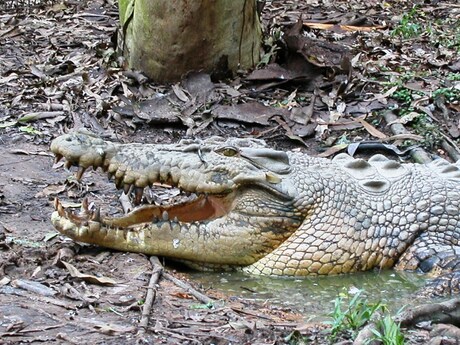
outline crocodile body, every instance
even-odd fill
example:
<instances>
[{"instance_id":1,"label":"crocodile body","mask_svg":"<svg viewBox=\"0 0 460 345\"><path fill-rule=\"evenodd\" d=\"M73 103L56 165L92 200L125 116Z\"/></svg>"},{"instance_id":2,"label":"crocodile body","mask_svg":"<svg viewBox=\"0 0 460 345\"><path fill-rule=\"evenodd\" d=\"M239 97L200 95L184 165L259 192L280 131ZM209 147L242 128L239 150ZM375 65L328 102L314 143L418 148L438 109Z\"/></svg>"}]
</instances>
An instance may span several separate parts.
<instances>
[{"instance_id":1,"label":"crocodile body","mask_svg":"<svg viewBox=\"0 0 460 345\"><path fill-rule=\"evenodd\" d=\"M167 206L141 205L122 218L100 217L99 210L91 211L84 206L79 214L66 211L58 201L51 221L58 231L76 240L116 249L163 256L183 261L196 268L209 269L235 268L254 274L294 276L336 274L392 267L438 273L454 272L460 268L460 166L440 159L426 165L397 163L378 154L367 161L341 154L331 160L312 157L300 152L286 152L271 150L261 141L252 139L222 139L215 137L202 141L183 141L172 145L121 144L105 141L92 135L77 132L59 137L52 142L51 149L58 158L65 157L68 165L79 166L78 178L87 167L101 168L114 178L117 187L135 195L135 200L141 202L143 189L159 182L195 194L195 200Z\"/></svg>"}]
</instances>

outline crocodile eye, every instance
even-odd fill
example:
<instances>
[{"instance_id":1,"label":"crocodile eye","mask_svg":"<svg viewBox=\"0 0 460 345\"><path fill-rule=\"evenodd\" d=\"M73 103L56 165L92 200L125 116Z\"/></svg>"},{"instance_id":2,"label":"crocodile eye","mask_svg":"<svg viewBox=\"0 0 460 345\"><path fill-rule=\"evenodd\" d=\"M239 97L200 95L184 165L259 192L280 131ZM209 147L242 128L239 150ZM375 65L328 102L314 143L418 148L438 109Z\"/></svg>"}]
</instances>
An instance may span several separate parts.
<instances>
[{"instance_id":1,"label":"crocodile eye","mask_svg":"<svg viewBox=\"0 0 460 345\"><path fill-rule=\"evenodd\" d=\"M239 151L236 148L232 147L224 147L216 150L217 153L228 157L232 157L238 155Z\"/></svg>"}]
</instances>

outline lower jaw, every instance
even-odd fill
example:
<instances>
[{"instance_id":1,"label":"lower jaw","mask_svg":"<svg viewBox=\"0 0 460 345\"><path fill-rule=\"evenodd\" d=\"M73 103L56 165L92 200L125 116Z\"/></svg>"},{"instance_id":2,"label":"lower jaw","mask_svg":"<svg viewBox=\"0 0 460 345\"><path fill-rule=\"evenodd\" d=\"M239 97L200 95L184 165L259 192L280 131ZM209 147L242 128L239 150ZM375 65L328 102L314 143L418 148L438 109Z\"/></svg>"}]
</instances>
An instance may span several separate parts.
<instances>
[{"instance_id":1,"label":"lower jaw","mask_svg":"<svg viewBox=\"0 0 460 345\"><path fill-rule=\"evenodd\" d=\"M195 200L183 202L175 205L157 205L145 204L136 208L132 211L121 217L101 217L99 208L95 207L90 210L86 198L82 202L80 212L74 212L65 209L56 197L54 206L60 217L66 218L77 226L89 224L87 222L99 223L103 226L114 228L130 228L144 224L161 221L170 221L188 223L198 221L212 220L227 215L231 210L234 198L232 193L224 196L210 195L207 196L203 195L197 196Z\"/></svg>"}]
</instances>

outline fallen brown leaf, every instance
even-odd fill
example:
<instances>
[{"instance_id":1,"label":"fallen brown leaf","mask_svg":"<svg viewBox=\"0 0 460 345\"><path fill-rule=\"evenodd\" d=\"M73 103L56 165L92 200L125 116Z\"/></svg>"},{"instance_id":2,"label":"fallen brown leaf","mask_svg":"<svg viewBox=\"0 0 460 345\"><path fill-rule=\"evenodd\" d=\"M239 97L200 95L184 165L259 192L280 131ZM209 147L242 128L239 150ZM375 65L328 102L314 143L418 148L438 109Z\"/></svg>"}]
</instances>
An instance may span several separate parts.
<instances>
[{"instance_id":1,"label":"fallen brown leaf","mask_svg":"<svg viewBox=\"0 0 460 345\"><path fill-rule=\"evenodd\" d=\"M386 139L387 137L385 134L378 130L377 129L362 118L358 118L357 121L363 125L363 126L369 134L380 139Z\"/></svg>"},{"instance_id":2,"label":"fallen brown leaf","mask_svg":"<svg viewBox=\"0 0 460 345\"><path fill-rule=\"evenodd\" d=\"M100 276L102 277L97 277L93 275L84 274L78 271L78 269L74 266L64 261L61 261L62 263L66 268L69 272L72 277L81 279L87 282L95 284L104 285L116 285L117 283L116 281L108 277Z\"/></svg>"},{"instance_id":3,"label":"fallen brown leaf","mask_svg":"<svg viewBox=\"0 0 460 345\"><path fill-rule=\"evenodd\" d=\"M313 29L327 30L332 29L340 29L340 30L352 32L357 31L370 31L384 29L387 27L383 25L373 26L357 26L347 25L327 24L311 22L304 22L303 25Z\"/></svg>"},{"instance_id":4,"label":"fallen brown leaf","mask_svg":"<svg viewBox=\"0 0 460 345\"><path fill-rule=\"evenodd\" d=\"M339 145L335 145L329 148L325 151L318 155L316 156L318 157L322 157L324 158L329 157L341 151L347 147L349 145L347 144L337 144Z\"/></svg>"}]
</instances>

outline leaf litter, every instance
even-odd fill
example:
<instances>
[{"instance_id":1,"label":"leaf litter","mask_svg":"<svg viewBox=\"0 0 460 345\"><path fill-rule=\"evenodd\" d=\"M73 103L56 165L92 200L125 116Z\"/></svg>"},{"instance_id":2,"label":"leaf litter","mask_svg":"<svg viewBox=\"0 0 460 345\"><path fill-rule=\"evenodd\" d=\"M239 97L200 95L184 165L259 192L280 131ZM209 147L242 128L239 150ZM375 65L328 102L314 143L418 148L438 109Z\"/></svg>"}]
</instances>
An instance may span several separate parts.
<instances>
[{"instance_id":1,"label":"leaf litter","mask_svg":"<svg viewBox=\"0 0 460 345\"><path fill-rule=\"evenodd\" d=\"M75 204L84 195L102 199L111 206L118 204L115 190L99 178L94 184L77 185L70 178L67 189L62 174L51 170L51 158L34 152L46 151L50 139L73 127L86 127L106 137L123 141L168 142L187 136L203 137L212 135L261 137L277 148L305 150L311 154L328 156L348 148L349 152L384 149L403 156L416 144L438 155L456 154L460 135L460 73L459 8L455 1L422 2L370 1L272 1L266 3L262 13L265 56L256 70L238 73L231 79L220 80L204 73L191 73L176 85L157 85L137 71L125 70L117 59L114 45L118 16L114 2L106 1L56 3L52 1L32 1L7 1L0 5L0 140L2 144L0 195L0 235L2 321L0 333L8 341L88 341L88 331L93 342L108 341L115 336L128 340L136 338L137 323L151 268L149 261L143 255L102 251L98 248L77 244L61 236L49 236L51 227L48 221L53 197L59 193ZM283 339L297 327L301 316L294 310L286 310L279 306L262 306L238 297L231 299L212 289L207 292L215 300L225 300L223 307L196 309L197 301L169 280L160 279L154 306L154 315L144 336L151 341L174 343L203 341L219 343L272 342ZM324 327L318 324L301 332L320 343L327 340L317 331ZM393 133L394 125L405 125L407 132ZM99 285L109 277L118 283L110 286ZM48 289L57 292L48 297L36 292ZM389 110L396 116L388 121L383 113ZM24 289L30 280L38 290ZM27 245L40 242L46 236L45 246ZM44 327L31 327L41 319ZM25 156L12 153L11 148L23 152Z\"/></svg>"}]
</instances>

